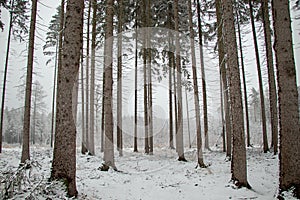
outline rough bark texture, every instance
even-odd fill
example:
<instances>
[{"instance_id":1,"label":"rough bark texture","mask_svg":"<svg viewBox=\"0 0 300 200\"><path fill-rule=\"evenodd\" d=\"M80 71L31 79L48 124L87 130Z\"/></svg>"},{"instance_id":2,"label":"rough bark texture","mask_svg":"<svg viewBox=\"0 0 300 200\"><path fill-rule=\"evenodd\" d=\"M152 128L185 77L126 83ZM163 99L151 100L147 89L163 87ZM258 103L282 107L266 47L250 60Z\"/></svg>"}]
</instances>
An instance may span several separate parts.
<instances>
[{"instance_id":1,"label":"rough bark texture","mask_svg":"<svg viewBox=\"0 0 300 200\"><path fill-rule=\"evenodd\" d=\"M247 180L246 148L245 147L244 124L242 101L241 86L240 76L238 63L238 59L236 35L234 20L233 7L233 2L226 0L222 0L223 10L223 32L225 47L225 51L227 55L227 61L229 76L230 97L232 121L234 122L232 125L232 132L233 146L231 168L232 176L232 180L240 187L249 187Z\"/></svg>"},{"instance_id":2,"label":"rough bark texture","mask_svg":"<svg viewBox=\"0 0 300 200\"><path fill-rule=\"evenodd\" d=\"M118 61L117 66L118 70L117 77L117 123L117 146L119 153L120 156L124 155L123 154L122 134L122 42L123 36L122 38L123 24L123 0L119 0L118 3L118 58L117 56Z\"/></svg>"},{"instance_id":3,"label":"rough bark texture","mask_svg":"<svg viewBox=\"0 0 300 200\"><path fill-rule=\"evenodd\" d=\"M266 50L267 60L268 77L269 93L270 108L271 118L272 141L272 143L274 150L274 154L277 154L278 150L278 122L277 97L277 93L275 80L274 69L273 57L272 44L272 32L270 26L270 17L268 4L269 0L261 0L262 12L263 19L264 33Z\"/></svg>"},{"instance_id":4,"label":"rough bark texture","mask_svg":"<svg viewBox=\"0 0 300 200\"><path fill-rule=\"evenodd\" d=\"M24 120L23 127L23 137L22 150L21 163L25 163L25 161L30 159L29 139L30 131L30 116L31 104L32 82L33 68L34 50L35 30L36 26L37 4L37 0L33 0L32 2L31 17L30 25L29 42L28 50L27 71L26 81L25 102Z\"/></svg>"},{"instance_id":5,"label":"rough bark texture","mask_svg":"<svg viewBox=\"0 0 300 200\"><path fill-rule=\"evenodd\" d=\"M138 102L138 92L137 88L138 76L138 33L137 29L138 25L137 24L138 13L136 10L135 17L135 24L136 24L135 28L136 33L135 40L135 95L134 112L134 152L138 152L137 137L137 126L138 118L137 114ZM137 1L135 5L137 9L137 6L138 5Z\"/></svg>"},{"instance_id":6,"label":"rough bark texture","mask_svg":"<svg viewBox=\"0 0 300 200\"><path fill-rule=\"evenodd\" d=\"M112 111L113 99L112 93L113 87L113 75L112 70L113 66L113 62L112 58L113 54L113 14L114 16L113 8L114 0L107 0L106 9L106 27L105 36L104 59L105 75L104 100L105 128L104 151L104 161L106 166L110 166L115 169L114 152L113 127L113 109Z\"/></svg>"},{"instance_id":7,"label":"rough bark texture","mask_svg":"<svg viewBox=\"0 0 300 200\"><path fill-rule=\"evenodd\" d=\"M294 187L294 191L297 197L300 198L300 143L299 117L298 102L298 97L296 81L296 74L291 27L291 23L289 7L289 1L272 1L273 17L275 36L275 44L274 44L277 67L278 94L279 98L278 100L279 104L279 129L280 139L279 162L280 166L279 173L279 185L280 193L288 190Z\"/></svg>"},{"instance_id":8,"label":"rough bark texture","mask_svg":"<svg viewBox=\"0 0 300 200\"><path fill-rule=\"evenodd\" d=\"M11 11L10 10L9 26L7 43L6 56L4 70L3 84L2 95L1 109L0 124L0 153L2 153L2 144L3 130L3 126L4 118L3 120L4 115L5 103L6 87L7 79L8 67L10 48L11 38L12 26L13 26L12 22L13 12ZM12 7L14 4L14 0L11 3Z\"/></svg>"},{"instance_id":9,"label":"rough bark texture","mask_svg":"<svg viewBox=\"0 0 300 200\"><path fill-rule=\"evenodd\" d=\"M83 41L83 20L84 0L68 0L67 4L65 30L65 35L63 45L62 66L58 70L57 102L56 103L56 121L55 138L53 160L52 164L51 179L54 180L63 180L67 187L68 195L71 196L77 196L76 181L76 127L73 119L72 106L72 93L74 84L77 80L77 76L80 64L80 57Z\"/></svg>"},{"instance_id":10,"label":"rough bark texture","mask_svg":"<svg viewBox=\"0 0 300 200\"><path fill-rule=\"evenodd\" d=\"M232 137L231 128L230 112L229 93L228 80L227 76L226 67L225 52L224 47L223 32L222 13L221 0L217 0L216 3L217 22L218 24L218 34L217 32L218 38L218 44L219 62L222 84L224 95L223 94L224 100L225 121L226 137L226 157L231 158L232 142L232 140L231 135Z\"/></svg>"},{"instance_id":11,"label":"rough bark texture","mask_svg":"<svg viewBox=\"0 0 300 200\"><path fill-rule=\"evenodd\" d=\"M263 142L263 149L264 153L267 153L269 151L267 135L266 115L265 110L264 94L263 89L263 84L261 68L259 53L257 38L256 33L255 24L254 20L252 4L252 0L249 0L250 14L251 23L252 27L253 38L255 50L256 58L257 70L258 74L259 88L260 95L261 113L262 126Z\"/></svg>"},{"instance_id":12,"label":"rough bark texture","mask_svg":"<svg viewBox=\"0 0 300 200\"><path fill-rule=\"evenodd\" d=\"M96 34L97 13L97 0L92 0L93 15L92 18L92 35L91 54L91 74L90 93L90 121L89 140L89 151L91 155L95 155L95 147L94 143L95 125L95 76L96 56L96 40L97 32Z\"/></svg>"},{"instance_id":13,"label":"rough bark texture","mask_svg":"<svg viewBox=\"0 0 300 200\"><path fill-rule=\"evenodd\" d=\"M181 70L180 55L180 51L179 30L179 16L178 11L179 13L178 6L178 0L174 0L174 9L175 29L176 33L175 38L176 65L177 73L177 84L178 110L178 117L177 126L176 139L178 146L177 145L178 160L181 161L186 161L185 157L184 156L184 152L183 133L183 121L182 102L182 91Z\"/></svg>"}]
</instances>

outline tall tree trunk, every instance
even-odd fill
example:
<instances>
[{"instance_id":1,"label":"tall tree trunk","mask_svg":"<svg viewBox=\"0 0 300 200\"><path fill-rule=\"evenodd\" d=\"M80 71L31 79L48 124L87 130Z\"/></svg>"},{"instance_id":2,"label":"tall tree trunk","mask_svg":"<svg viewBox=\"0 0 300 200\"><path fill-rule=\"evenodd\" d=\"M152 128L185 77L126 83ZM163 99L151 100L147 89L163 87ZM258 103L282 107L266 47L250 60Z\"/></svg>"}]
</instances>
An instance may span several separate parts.
<instances>
[{"instance_id":1,"label":"tall tree trunk","mask_svg":"<svg viewBox=\"0 0 300 200\"><path fill-rule=\"evenodd\" d=\"M176 59L177 79L177 87L178 107L178 120L177 125L178 129L176 133L177 137L175 138L178 139L178 147L177 151L178 155L178 160L181 161L186 161L185 157L184 156L184 151L183 132L183 122L182 103L182 86L181 75L182 75L180 59L180 50L179 31L179 17L178 0L174 0L174 10L175 28L176 34L175 39L175 43L176 51L175 49L176 55Z\"/></svg>"},{"instance_id":2,"label":"tall tree trunk","mask_svg":"<svg viewBox=\"0 0 300 200\"><path fill-rule=\"evenodd\" d=\"M105 96L105 65L103 70L103 74L102 78L103 76L102 93L102 109L101 116L102 114L101 121L101 152L104 152L104 144L105 136L104 138L105 124L105 112L104 108Z\"/></svg>"},{"instance_id":3,"label":"tall tree trunk","mask_svg":"<svg viewBox=\"0 0 300 200\"><path fill-rule=\"evenodd\" d=\"M11 3L11 8L9 22L9 26L7 43L6 56L5 60L4 73L3 81L2 98L1 108L0 129L0 153L2 153L2 142L3 128L3 124L4 118L3 120L4 114L5 104L6 86L7 77L8 69L9 55L10 51L11 35L13 23L12 19L13 15L14 5L14 0L12 0Z\"/></svg>"},{"instance_id":4,"label":"tall tree trunk","mask_svg":"<svg viewBox=\"0 0 300 200\"><path fill-rule=\"evenodd\" d=\"M147 43L146 33L144 31L143 36L143 64L144 82L144 117L145 135L145 153L148 154L149 154L149 132L148 107L148 97L147 74L147 49L146 51ZM147 0L143 0L143 14L142 23L145 28L147 25L146 13L147 5Z\"/></svg>"},{"instance_id":5,"label":"tall tree trunk","mask_svg":"<svg viewBox=\"0 0 300 200\"><path fill-rule=\"evenodd\" d=\"M178 145L178 141L177 137L178 129L177 123L178 125L178 110L177 105L178 107L177 102L178 102L177 99L177 88L176 73L177 75L176 71L175 56L174 52L173 54L172 52L172 58L173 72L173 76L174 92L174 107L175 123L175 148L177 153Z\"/></svg>"},{"instance_id":6,"label":"tall tree trunk","mask_svg":"<svg viewBox=\"0 0 300 200\"><path fill-rule=\"evenodd\" d=\"M270 107L271 119L272 141L273 146L274 150L274 154L276 155L278 151L278 121L277 100L277 95L275 79L274 70L273 56L272 47L272 40L271 36L272 34L270 26L269 11L269 7L268 0L261 0L262 12L263 19L264 33L266 49L267 61L268 75L269 95Z\"/></svg>"},{"instance_id":7,"label":"tall tree trunk","mask_svg":"<svg viewBox=\"0 0 300 200\"><path fill-rule=\"evenodd\" d=\"M123 36L122 38L123 24L123 0L119 0L118 3L118 58L117 56L118 61L117 66L118 70L117 77L117 123L117 148L119 152L119 155L122 156L123 154L122 134L122 46L123 46L122 42Z\"/></svg>"},{"instance_id":8,"label":"tall tree trunk","mask_svg":"<svg viewBox=\"0 0 300 200\"><path fill-rule=\"evenodd\" d=\"M36 120L37 104L37 85L35 85L34 98L33 111L33 115L32 128L31 135L32 143L34 146L35 142L35 136L36 124Z\"/></svg>"},{"instance_id":9,"label":"tall tree trunk","mask_svg":"<svg viewBox=\"0 0 300 200\"><path fill-rule=\"evenodd\" d=\"M251 146L250 139L250 133L249 116L248 105L247 88L246 79L245 70L243 54L242 38L241 33L239 18L239 14L236 10L237 23L239 43L240 50L241 62L242 76L243 80L244 96L245 109L246 119L246 127L247 143L247 147L249 147Z\"/></svg>"},{"instance_id":10,"label":"tall tree trunk","mask_svg":"<svg viewBox=\"0 0 300 200\"><path fill-rule=\"evenodd\" d=\"M86 125L85 123L86 129L85 127L86 133L86 142L87 148L89 153L91 153L90 148L90 128L89 130L90 124L90 111L89 107L90 103L89 92L89 79L90 75L89 70L90 49L90 18L91 13L92 3L93 0L89 0L88 3L88 9L87 28L87 32L86 51L86 100L85 104L86 108L85 110L86 114L85 117L86 117L85 121Z\"/></svg>"},{"instance_id":11,"label":"tall tree trunk","mask_svg":"<svg viewBox=\"0 0 300 200\"><path fill-rule=\"evenodd\" d=\"M189 17L189 23L191 47L192 65L193 76L194 96L194 102L196 119L196 126L197 146L197 158L198 166L202 168L202 167L206 167L205 166L203 159L202 144L201 130L200 113L199 99L198 82L197 76L196 61L195 51L194 32L192 20L192 5L191 0L188 1Z\"/></svg>"},{"instance_id":12,"label":"tall tree trunk","mask_svg":"<svg viewBox=\"0 0 300 200\"><path fill-rule=\"evenodd\" d=\"M90 116L89 143L89 151L91 155L95 155L94 135L95 130L95 77L96 51L96 40L97 32L96 34L97 13L97 8L98 8L97 4L97 0L92 0L93 15L92 18L92 35L91 54L91 74L90 93Z\"/></svg>"},{"instance_id":13,"label":"tall tree trunk","mask_svg":"<svg viewBox=\"0 0 300 200\"><path fill-rule=\"evenodd\" d=\"M113 103L113 97L112 93L113 87L113 76L112 72L113 62L112 58L113 54L113 19L114 11L113 13L114 0L107 0L106 15L106 20L105 43L104 56L105 76L104 101L105 123L104 156L104 161L106 166L110 166L115 169L114 152L113 127L113 111L112 107Z\"/></svg>"},{"instance_id":14,"label":"tall tree trunk","mask_svg":"<svg viewBox=\"0 0 300 200\"><path fill-rule=\"evenodd\" d=\"M237 186L242 187L250 187L247 181L247 174L246 151L245 143L244 126L243 111L242 102L241 85L238 61L237 44L235 27L232 1L222 0L221 2L223 6L223 32L225 47L225 51L227 54L227 63L229 72L230 92L230 99L232 114L232 131L233 146L231 168L232 175L232 179Z\"/></svg>"},{"instance_id":15,"label":"tall tree trunk","mask_svg":"<svg viewBox=\"0 0 300 200\"><path fill-rule=\"evenodd\" d=\"M203 48L202 30L201 13L200 1L198 0L197 1L197 10L198 28L199 40L200 58L201 66L202 84L203 102L203 106L204 124L204 131L205 143L204 145L206 149L210 149L209 147L208 128L208 121L207 102L206 84L205 71L204 61Z\"/></svg>"},{"instance_id":16,"label":"tall tree trunk","mask_svg":"<svg viewBox=\"0 0 300 200\"><path fill-rule=\"evenodd\" d=\"M83 20L84 0L68 0L67 3L65 30L65 34L63 48L63 55L62 66L58 70L57 102L56 103L56 125L54 149L52 166L51 177L52 180L64 180L66 184L69 197L70 196L77 196L78 193L76 187L76 127L73 119L72 106L72 93L74 85L75 84L80 64L80 58L83 42Z\"/></svg>"},{"instance_id":17,"label":"tall tree trunk","mask_svg":"<svg viewBox=\"0 0 300 200\"><path fill-rule=\"evenodd\" d=\"M300 144L299 146L300 141L298 96L296 80L296 73L293 46L289 1L272 1L273 22L275 37L275 45L274 45L277 67L278 94L279 98L278 100L279 104L279 132L280 136L279 155L279 193L293 189L297 198L300 198Z\"/></svg>"},{"instance_id":18,"label":"tall tree trunk","mask_svg":"<svg viewBox=\"0 0 300 200\"><path fill-rule=\"evenodd\" d=\"M33 68L34 50L35 30L36 26L37 4L37 0L33 0L32 2L31 17L30 25L29 42L28 50L27 71L26 81L25 102L24 120L23 127L23 139L22 150L21 163L25 163L25 161L30 159L29 139L30 131L30 116L31 104L32 82Z\"/></svg>"},{"instance_id":19,"label":"tall tree trunk","mask_svg":"<svg viewBox=\"0 0 300 200\"><path fill-rule=\"evenodd\" d=\"M231 123L230 114L229 93L228 80L226 70L225 52L224 45L223 32L222 13L222 9L221 0L217 0L216 3L217 22L218 24L218 34L217 32L218 38L218 45L219 63L223 89L224 95L224 106L225 116L226 140L226 157L230 159L231 159L232 141Z\"/></svg>"},{"instance_id":20,"label":"tall tree trunk","mask_svg":"<svg viewBox=\"0 0 300 200\"><path fill-rule=\"evenodd\" d=\"M137 118L138 116L137 117L138 100L137 102L138 96L137 84L138 80L138 39L137 22L137 16L138 18L137 10L136 10L135 17L135 25L136 23L135 31L136 35L135 36L135 95L134 112L134 152L138 152L137 141ZM136 1L136 8L137 8L138 3Z\"/></svg>"},{"instance_id":21,"label":"tall tree trunk","mask_svg":"<svg viewBox=\"0 0 300 200\"><path fill-rule=\"evenodd\" d=\"M267 129L266 120L265 107L264 96L263 87L263 83L261 71L261 67L259 55L259 51L258 46L256 33L255 26L254 18L253 13L252 0L249 0L250 14L251 23L252 27L253 38L255 50L257 66L258 77L259 85L260 96L261 110L262 129L263 137L263 147L264 153L267 153L269 151L267 135Z\"/></svg>"},{"instance_id":22,"label":"tall tree trunk","mask_svg":"<svg viewBox=\"0 0 300 200\"><path fill-rule=\"evenodd\" d=\"M81 107L82 121L81 125L82 131L82 138L81 153L84 154L89 151L88 150L86 144L86 140L87 140L86 136L85 123L85 108L84 91L84 75L83 54L83 50L82 48L81 55L81 102L82 100Z\"/></svg>"}]
</instances>

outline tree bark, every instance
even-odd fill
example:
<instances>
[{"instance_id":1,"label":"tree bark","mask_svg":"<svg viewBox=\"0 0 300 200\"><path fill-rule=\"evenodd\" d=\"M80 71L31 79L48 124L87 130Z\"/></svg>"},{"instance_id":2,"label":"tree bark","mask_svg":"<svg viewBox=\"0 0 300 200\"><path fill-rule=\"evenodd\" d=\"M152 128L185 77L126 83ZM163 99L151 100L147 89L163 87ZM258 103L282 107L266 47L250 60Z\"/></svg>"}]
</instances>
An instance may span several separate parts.
<instances>
[{"instance_id":1,"label":"tree bark","mask_svg":"<svg viewBox=\"0 0 300 200\"><path fill-rule=\"evenodd\" d=\"M176 138L178 141L178 147L177 151L178 155L178 160L181 161L186 161L184 154L183 132L183 125L182 106L182 91L181 70L180 55L180 51L179 32L179 17L178 0L174 0L174 13L175 25L175 29L176 33L175 38L176 66L177 72L177 87L178 107L178 120L177 125L178 129L176 133L177 137Z\"/></svg>"},{"instance_id":2,"label":"tree bark","mask_svg":"<svg viewBox=\"0 0 300 200\"><path fill-rule=\"evenodd\" d=\"M275 80L274 69L273 57L272 44L272 32L270 26L269 11L269 7L268 0L261 0L262 13L263 19L264 35L266 48L267 62L268 75L269 95L270 107L271 119L272 141L273 146L274 150L274 154L276 155L278 151L278 121L277 100L277 93Z\"/></svg>"},{"instance_id":3,"label":"tree bark","mask_svg":"<svg viewBox=\"0 0 300 200\"><path fill-rule=\"evenodd\" d=\"M136 35L135 36L135 95L134 112L134 152L138 152L137 137L137 117L138 117L137 115L138 101L137 102L138 96L137 86L138 78L138 42L137 19L138 15L136 10L135 17L135 25L136 23L135 31ZM137 10L137 7L138 3L136 2L136 8Z\"/></svg>"},{"instance_id":4,"label":"tree bark","mask_svg":"<svg viewBox=\"0 0 300 200\"><path fill-rule=\"evenodd\" d=\"M114 152L113 127L113 111L112 107L113 103L113 98L112 94L113 86L113 73L112 75L113 62L112 58L113 54L113 19L114 11L113 13L114 0L107 0L106 13L106 23L105 40L104 59L105 75L104 102L105 124L105 128L104 151L104 161L106 166L109 166L115 169Z\"/></svg>"},{"instance_id":5,"label":"tree bark","mask_svg":"<svg viewBox=\"0 0 300 200\"><path fill-rule=\"evenodd\" d=\"M82 48L81 55L81 102L82 100L81 105L82 122L81 124L82 132L81 153L84 154L89 151L88 150L86 144L86 140L87 140L86 136L85 123L85 108L84 89L84 75L83 54L83 50Z\"/></svg>"},{"instance_id":6,"label":"tree bark","mask_svg":"<svg viewBox=\"0 0 300 200\"><path fill-rule=\"evenodd\" d=\"M264 153L267 153L269 151L267 135L266 115L265 112L265 104L264 99L263 84L261 70L261 66L260 62L258 45L257 40L254 18L253 13L252 0L249 0L250 14L251 23L252 27L253 38L255 50L257 68L259 85L261 109L262 130L263 136L263 149Z\"/></svg>"},{"instance_id":7,"label":"tree bark","mask_svg":"<svg viewBox=\"0 0 300 200\"><path fill-rule=\"evenodd\" d=\"M80 64L80 58L83 42L83 20L84 0L68 0L67 3L65 30L65 34L63 46L62 65L58 70L57 102L56 103L56 123L55 138L51 177L52 180L64 180L67 186L68 196L77 196L78 193L76 187L76 127L73 119L72 106L72 94L74 85L77 81L77 77Z\"/></svg>"},{"instance_id":8,"label":"tree bark","mask_svg":"<svg viewBox=\"0 0 300 200\"><path fill-rule=\"evenodd\" d=\"M232 181L239 187L250 187L247 181L247 173L246 152L244 130L243 110L242 103L241 85L238 61L237 44L235 27L232 1L222 0L223 10L223 24L224 32L223 32L225 47L225 51L227 55L227 63L229 72L230 94L230 99L232 114L232 131L233 146L231 168L232 177Z\"/></svg>"},{"instance_id":9,"label":"tree bark","mask_svg":"<svg viewBox=\"0 0 300 200\"><path fill-rule=\"evenodd\" d=\"M22 150L21 163L25 163L26 160L30 160L29 138L30 134L30 116L31 104L32 82L33 68L34 50L35 30L36 26L37 4L37 0L33 0L32 2L31 17L30 25L29 42L28 50L27 71L26 81L25 102L24 120L23 127L23 137Z\"/></svg>"},{"instance_id":10,"label":"tree bark","mask_svg":"<svg viewBox=\"0 0 300 200\"><path fill-rule=\"evenodd\" d=\"M274 47L277 66L277 70L279 113L279 132L280 136L279 155L279 193L293 189L297 198L300 198L300 144L299 146L300 141L298 95L296 81L296 73L293 46L289 1L272 1L273 24L275 36L275 42Z\"/></svg>"},{"instance_id":11,"label":"tree bark","mask_svg":"<svg viewBox=\"0 0 300 200\"><path fill-rule=\"evenodd\" d=\"M186 105L186 109L187 113L186 112L187 116L187 120L188 132L189 148L190 148L192 147L191 142L190 126L189 116L189 112L188 99L187 90L189 89L185 88Z\"/></svg>"}]
</instances>

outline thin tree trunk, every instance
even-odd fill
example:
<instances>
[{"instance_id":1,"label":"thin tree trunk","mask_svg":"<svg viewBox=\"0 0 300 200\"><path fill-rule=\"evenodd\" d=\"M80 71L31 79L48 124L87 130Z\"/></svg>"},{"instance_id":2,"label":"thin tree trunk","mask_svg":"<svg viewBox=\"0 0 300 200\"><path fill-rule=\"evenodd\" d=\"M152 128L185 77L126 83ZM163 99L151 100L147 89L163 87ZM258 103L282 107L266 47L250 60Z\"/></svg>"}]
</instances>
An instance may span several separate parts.
<instances>
[{"instance_id":1,"label":"thin tree trunk","mask_svg":"<svg viewBox=\"0 0 300 200\"><path fill-rule=\"evenodd\" d=\"M102 112L101 123L101 152L104 152L104 141L105 137L104 139L105 123L105 112L104 107L105 95L105 91L104 93L105 89L105 67L104 65L103 74L103 81L101 82L103 82L102 86L103 84L102 91L102 110L101 114Z\"/></svg>"},{"instance_id":2,"label":"thin tree trunk","mask_svg":"<svg viewBox=\"0 0 300 200\"><path fill-rule=\"evenodd\" d=\"M237 23L239 43L240 50L241 62L242 76L243 80L244 96L245 109L246 119L246 127L247 143L247 147L249 147L251 146L250 139L250 133L249 116L248 105L247 88L246 79L245 70L243 54L242 37L241 32L239 19L239 15L237 11L236 10Z\"/></svg>"},{"instance_id":3,"label":"thin tree trunk","mask_svg":"<svg viewBox=\"0 0 300 200\"><path fill-rule=\"evenodd\" d=\"M137 116L138 100L137 102L138 96L137 86L138 78L138 39L137 22L137 18L138 16L137 11L136 9L135 22L136 25L135 30L136 35L135 38L135 95L134 112L134 152L138 152L137 141ZM135 7L137 8L137 1Z\"/></svg>"},{"instance_id":4,"label":"thin tree trunk","mask_svg":"<svg viewBox=\"0 0 300 200\"><path fill-rule=\"evenodd\" d=\"M81 126L82 130L82 140L81 153L84 154L89 151L88 150L86 144L86 139L87 141L85 130L85 111L84 106L85 108L84 91L84 75L83 54L83 50L82 48L81 55L81 98L82 104L81 108L82 120Z\"/></svg>"},{"instance_id":5,"label":"thin tree trunk","mask_svg":"<svg viewBox=\"0 0 300 200\"><path fill-rule=\"evenodd\" d=\"M123 36L122 38L123 20L123 0L119 0L118 3L118 51L118 58L117 56L118 61L117 66L118 70L117 77L117 123L117 148L119 152L119 155L122 156L123 154L122 135L122 49L123 45L122 42Z\"/></svg>"},{"instance_id":6,"label":"thin tree trunk","mask_svg":"<svg viewBox=\"0 0 300 200\"><path fill-rule=\"evenodd\" d=\"M89 79L90 75L89 70L90 49L90 19L92 3L92 0L89 0L88 3L89 3L88 8L87 28L86 55L86 105L85 103L86 108L85 110L86 114L85 117L86 117L85 121L86 125L85 123L86 129L85 127L86 133L86 143L88 150L89 153L91 153L90 146L90 128L89 130L90 124L90 116L89 118L90 113L89 104L90 106L89 93Z\"/></svg>"},{"instance_id":7,"label":"thin tree trunk","mask_svg":"<svg viewBox=\"0 0 300 200\"><path fill-rule=\"evenodd\" d=\"M76 127L73 119L72 106L72 94L74 85L76 82L80 64L80 56L83 45L83 20L84 0L68 0L67 3L66 15L65 32L63 51L63 58L61 68L58 68L58 81L57 90L56 113L56 123L55 138L51 177L52 180L64 180L67 187L68 196L72 197L78 194L76 187Z\"/></svg>"},{"instance_id":8,"label":"thin tree trunk","mask_svg":"<svg viewBox=\"0 0 300 200\"><path fill-rule=\"evenodd\" d=\"M95 155L94 135L95 130L95 76L96 48L96 40L97 32L96 34L97 13L97 0L92 0L93 15L92 18L92 35L91 54L91 73L90 92L90 116L89 143L89 151L91 155Z\"/></svg>"},{"instance_id":9,"label":"thin tree trunk","mask_svg":"<svg viewBox=\"0 0 300 200\"><path fill-rule=\"evenodd\" d=\"M251 188L247 181L247 172L246 149L245 145L244 124L243 113L242 100L241 87L240 74L239 72L236 34L234 21L233 6L231 1L222 0L223 9L224 43L226 44L227 62L229 72L230 90L230 98L232 118L233 124L232 122L233 143L232 160L231 164L232 180L238 187L246 187Z\"/></svg>"},{"instance_id":10,"label":"thin tree trunk","mask_svg":"<svg viewBox=\"0 0 300 200\"><path fill-rule=\"evenodd\" d=\"M297 198L300 199L300 144L299 115L298 98L295 63L293 47L293 42L291 24L289 1L272 1L273 27L274 27L275 39L274 47L277 66L277 71L279 114L279 132L280 136L279 155L279 190L280 194L286 191L292 190Z\"/></svg>"},{"instance_id":11,"label":"thin tree trunk","mask_svg":"<svg viewBox=\"0 0 300 200\"><path fill-rule=\"evenodd\" d=\"M113 96L112 92L113 88L113 75L112 70L113 66L113 62L112 58L113 54L113 15L114 15L113 11L114 1L112 0L107 0L106 15L106 21L105 42L104 57L105 75L104 102L105 120L105 124L104 155L104 161L106 166L110 166L115 169L114 152L113 127L113 112L112 108L113 102Z\"/></svg>"},{"instance_id":12,"label":"thin tree trunk","mask_svg":"<svg viewBox=\"0 0 300 200\"><path fill-rule=\"evenodd\" d=\"M278 151L278 121L277 100L277 93L275 80L274 69L273 57L272 46L272 35L270 25L269 13L268 0L261 0L262 12L263 19L264 33L266 49L267 61L268 75L269 95L270 107L271 119L272 141L273 146L274 150L274 154L276 155Z\"/></svg>"},{"instance_id":13,"label":"thin tree trunk","mask_svg":"<svg viewBox=\"0 0 300 200\"><path fill-rule=\"evenodd\" d=\"M190 126L189 115L189 110L188 101L187 88L185 88L185 92L186 102L187 119L188 133L189 144L189 148L191 148L192 147L191 142Z\"/></svg>"},{"instance_id":14,"label":"thin tree trunk","mask_svg":"<svg viewBox=\"0 0 300 200\"><path fill-rule=\"evenodd\" d=\"M195 51L194 32L192 20L192 5L191 0L188 1L189 11L189 26L190 32L191 46L192 66L193 76L194 96L194 102L196 119L196 126L197 146L197 158L198 166L202 168L206 167L204 163L203 157L202 146L201 128L200 111L199 99L198 82L197 75L196 60Z\"/></svg>"},{"instance_id":15,"label":"thin tree trunk","mask_svg":"<svg viewBox=\"0 0 300 200\"><path fill-rule=\"evenodd\" d=\"M208 128L208 121L207 102L206 84L205 71L204 61L203 48L202 30L201 13L200 1L198 0L197 1L197 10L198 28L199 39L200 57L201 66L202 84L203 101L203 105L204 123L204 131L205 143L204 145L206 149L210 149L209 147Z\"/></svg>"},{"instance_id":16,"label":"thin tree trunk","mask_svg":"<svg viewBox=\"0 0 300 200\"><path fill-rule=\"evenodd\" d=\"M264 153L267 153L269 151L267 135L266 119L265 108L264 98L263 85L261 70L261 66L260 62L258 45L257 40L254 18L253 13L252 0L249 0L250 14L251 23L252 27L253 38L255 50L257 66L258 77L259 85L261 109L262 130L263 134L263 147Z\"/></svg>"},{"instance_id":17,"label":"thin tree trunk","mask_svg":"<svg viewBox=\"0 0 300 200\"><path fill-rule=\"evenodd\" d=\"M3 83L2 96L1 110L0 133L0 153L2 153L2 142L3 128L3 124L4 118L3 120L4 114L5 104L6 86L7 77L8 69L9 55L10 51L11 35L13 23L12 21L14 6L14 0L12 0L11 3L11 8L9 22L8 38L7 43L6 55L4 71Z\"/></svg>"},{"instance_id":18,"label":"thin tree trunk","mask_svg":"<svg viewBox=\"0 0 300 200\"><path fill-rule=\"evenodd\" d=\"M176 139L178 139L178 147L177 151L178 155L178 160L181 161L186 161L186 160L184 156L184 151L183 132L183 125L182 106L182 93L181 70L180 55L180 51L179 32L179 16L178 11L179 13L178 4L178 0L174 0L174 10L175 28L176 34L175 39L175 43L176 51L175 49L176 55L176 60L177 78L177 82L178 86L177 86L178 106L178 119L177 126L178 128L177 135Z\"/></svg>"},{"instance_id":19,"label":"thin tree trunk","mask_svg":"<svg viewBox=\"0 0 300 200\"><path fill-rule=\"evenodd\" d=\"M177 137L178 129L177 125L178 123L178 116L177 99L177 88L176 73L175 56L174 52L173 54L172 52L172 56L173 72L173 78L174 82L173 80L174 88L174 107L175 123L175 148L177 153L178 145L178 141Z\"/></svg>"},{"instance_id":20,"label":"thin tree trunk","mask_svg":"<svg viewBox=\"0 0 300 200\"><path fill-rule=\"evenodd\" d=\"M169 50L168 54L169 74L169 145L170 149L174 149L173 134L173 105L172 96L172 70L173 66L172 55L172 49L171 44L172 46L171 38L173 38L170 30L169 32ZM168 3L168 19L169 27L167 28L171 29L171 17L172 7L170 3Z\"/></svg>"},{"instance_id":21,"label":"thin tree trunk","mask_svg":"<svg viewBox=\"0 0 300 200\"><path fill-rule=\"evenodd\" d=\"M37 99L36 101L37 95L37 85L35 85L34 97L33 112L32 130L31 132L32 134L31 135L32 143L34 146L35 142L35 135L36 119L36 113Z\"/></svg>"},{"instance_id":22,"label":"thin tree trunk","mask_svg":"<svg viewBox=\"0 0 300 200\"><path fill-rule=\"evenodd\" d=\"M36 26L37 4L37 0L32 0L31 19L30 25L29 42L28 50L27 71L26 81L25 102L24 120L23 129L23 139L22 150L21 163L25 163L25 161L30 159L29 139L30 133L30 116L31 104L32 82L33 68L34 50L35 30Z\"/></svg>"}]
</instances>

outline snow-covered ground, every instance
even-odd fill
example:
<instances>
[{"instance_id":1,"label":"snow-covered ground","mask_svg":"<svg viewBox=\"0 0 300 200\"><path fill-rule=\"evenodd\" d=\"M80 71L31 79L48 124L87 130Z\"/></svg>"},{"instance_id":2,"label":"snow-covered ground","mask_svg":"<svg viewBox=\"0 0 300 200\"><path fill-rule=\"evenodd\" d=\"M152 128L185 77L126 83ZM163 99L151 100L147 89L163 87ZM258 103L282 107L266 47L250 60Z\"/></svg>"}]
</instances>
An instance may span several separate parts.
<instances>
[{"instance_id":1,"label":"snow-covered ground","mask_svg":"<svg viewBox=\"0 0 300 200\"><path fill-rule=\"evenodd\" d=\"M146 155L142 153L134 153L128 148L124 150L124 157L118 157L116 151L116 164L119 172L111 170L105 172L98 170L103 161L100 153L94 157L80 154L80 150L77 151L77 187L79 194L78 199L129 200L163 200L170 199L174 200L213 199L275 199L277 194L278 182L278 158L271 153L264 154L260 148L249 148L247 157L248 163L248 179L252 189L250 190L245 188L237 189L230 181L231 176L230 169L230 162L226 162L225 155L219 149L215 149L211 152L205 151L204 156L205 162L210 166L205 169L196 168L196 149L186 149L185 156L189 162L178 162L176 159L176 151L165 148L158 148L154 149L154 155ZM31 193L38 199L62 199L66 198L64 192L60 183L51 184L46 181L50 176L50 172L52 152L51 148L41 147L31 147L32 160L38 162L41 166L41 168L34 167L31 171L30 178L26 183L28 188L22 186L21 190L16 189L15 199L23 199ZM0 179L6 178L8 170L15 171L19 165L21 150L19 147L10 147L6 145L0 157ZM1 183L1 191L3 188L4 183ZM28 171L26 177L30 176Z\"/></svg>"}]
</instances>

